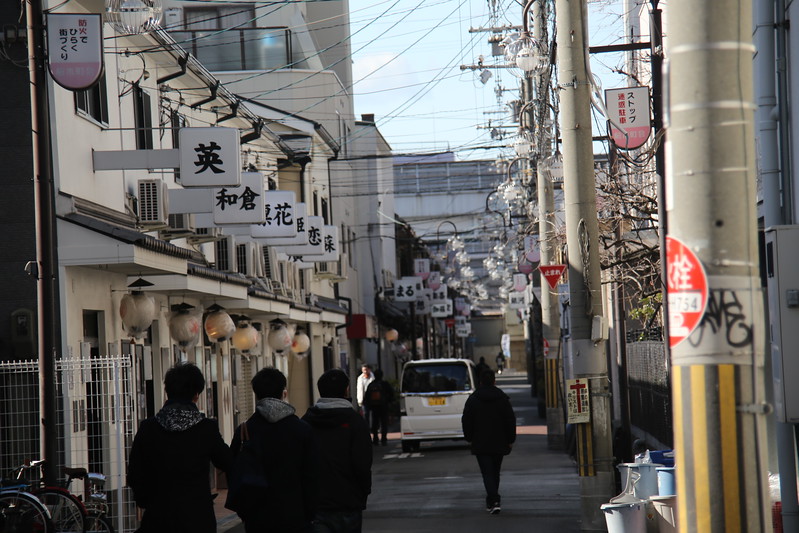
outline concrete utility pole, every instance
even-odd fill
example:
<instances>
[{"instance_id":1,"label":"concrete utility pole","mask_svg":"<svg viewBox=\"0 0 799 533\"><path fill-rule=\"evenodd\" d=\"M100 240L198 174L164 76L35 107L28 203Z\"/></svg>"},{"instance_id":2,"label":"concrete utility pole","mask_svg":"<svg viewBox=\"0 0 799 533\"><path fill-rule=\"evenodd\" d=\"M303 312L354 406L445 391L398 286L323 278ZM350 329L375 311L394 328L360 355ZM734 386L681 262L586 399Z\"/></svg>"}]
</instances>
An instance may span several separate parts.
<instances>
[{"instance_id":1,"label":"concrete utility pole","mask_svg":"<svg viewBox=\"0 0 799 533\"><path fill-rule=\"evenodd\" d=\"M758 272L758 240L756 232L756 189L752 55L752 6L751 1L716 0L712 2L676 1L669 4L671 20L680 21L669 29L670 85L667 198L670 239L677 239L696 256L706 272L707 306L692 334L680 342L679 322L692 296L674 291L669 292L670 336L672 355L678 522L681 531L702 533L767 531L771 529L766 488L766 406L763 370L764 350L763 299ZM679 290L699 269L690 266L687 252L679 260L669 252L668 277L670 287Z\"/></svg>"},{"instance_id":2,"label":"concrete utility pole","mask_svg":"<svg viewBox=\"0 0 799 533\"><path fill-rule=\"evenodd\" d=\"M541 292L542 335L549 345L548 352L545 357L547 436L549 449L563 449L565 445L565 417L559 394L560 358L560 334L558 292L550 289L549 284L541 277ZM537 167L537 194L539 209L539 233L540 265L548 265L556 263L555 205L552 179L543 164L552 154L551 145L553 134L544 127L539 127L536 142L538 148L539 160ZM551 115L548 103L551 74L551 66L536 76L535 82L537 117L540 124ZM546 4L539 1L531 0L534 25L532 36L538 42L544 44L546 40L546 23L547 19ZM527 11L523 13L525 24L528 20Z\"/></svg>"},{"instance_id":3,"label":"concrete utility pole","mask_svg":"<svg viewBox=\"0 0 799 533\"><path fill-rule=\"evenodd\" d=\"M556 0L559 86L561 107L560 117L563 152L564 186L568 250L571 320L574 377L588 379L590 399L590 422L577 425L578 467L581 485L582 530L605 531L606 525L600 505L607 502L615 493L611 428L611 405L605 345L598 243L598 231L590 106L590 87L586 68L585 19L585 0Z\"/></svg>"}]
</instances>

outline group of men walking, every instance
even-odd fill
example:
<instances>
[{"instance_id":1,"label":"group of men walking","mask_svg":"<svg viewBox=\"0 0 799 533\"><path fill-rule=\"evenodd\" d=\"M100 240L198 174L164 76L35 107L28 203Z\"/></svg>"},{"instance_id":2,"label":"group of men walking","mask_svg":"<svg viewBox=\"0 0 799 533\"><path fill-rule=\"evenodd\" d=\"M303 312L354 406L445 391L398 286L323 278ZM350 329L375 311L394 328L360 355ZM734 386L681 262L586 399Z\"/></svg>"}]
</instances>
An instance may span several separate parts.
<instances>
[{"instance_id":1,"label":"group of men walking","mask_svg":"<svg viewBox=\"0 0 799 533\"><path fill-rule=\"evenodd\" d=\"M216 421L205 417L195 405L206 383L201 372L193 363L180 363L167 371L164 382L167 401L157 415L142 422L132 446L128 466L128 482L138 507L144 511L138 533L212 533L217 530L209 479L209 464L229 474L227 507L239 513L247 533L265 532L361 533L362 514L371 490L372 445L387 444L388 407L394 392L382 379L382 373L364 366L356 383L359 412L351 405L349 376L340 369L327 370L317 381L319 399L300 419L288 402L287 379L277 368L263 368L250 381L256 400L256 412L236 429L230 447L223 441ZM508 396L495 386L492 370L479 374L479 387L467 400L462 419L463 430L480 467L486 492L486 510L494 515L500 511L499 479L502 461L515 441L515 417ZM371 429L366 423L371 415Z\"/></svg>"}]
</instances>

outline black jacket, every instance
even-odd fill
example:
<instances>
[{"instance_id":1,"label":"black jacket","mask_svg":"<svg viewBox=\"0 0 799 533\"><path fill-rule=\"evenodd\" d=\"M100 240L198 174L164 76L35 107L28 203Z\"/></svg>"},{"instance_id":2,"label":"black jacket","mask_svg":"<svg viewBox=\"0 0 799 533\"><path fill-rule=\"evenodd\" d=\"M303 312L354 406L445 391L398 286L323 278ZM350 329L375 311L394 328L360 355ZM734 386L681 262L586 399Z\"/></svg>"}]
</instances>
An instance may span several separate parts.
<instances>
[{"instance_id":1,"label":"black jacket","mask_svg":"<svg viewBox=\"0 0 799 533\"><path fill-rule=\"evenodd\" d=\"M508 396L495 386L479 387L467 400L462 417L462 425L465 439L471 443L472 453L476 455L506 455L510 453L511 445L516 439L516 418Z\"/></svg>"},{"instance_id":2,"label":"black jacket","mask_svg":"<svg viewBox=\"0 0 799 533\"><path fill-rule=\"evenodd\" d=\"M349 400L336 398L322 398L302 417L313 429L320 452L320 490L319 509L331 511L358 511L366 508L367 498L371 491L372 444L370 432L365 420L354 410Z\"/></svg>"},{"instance_id":3,"label":"black jacket","mask_svg":"<svg viewBox=\"0 0 799 533\"><path fill-rule=\"evenodd\" d=\"M245 509L237 511L248 529L264 532L281 532L304 531L312 521L316 508L318 485L318 450L310 426L296 416L291 405L278 399L267 398L257 401L256 412L246 422L250 439L259 443L267 460L264 469L270 487L254 491L244 503ZM238 426L231 444L234 455L240 450L242 426Z\"/></svg>"},{"instance_id":4,"label":"black jacket","mask_svg":"<svg viewBox=\"0 0 799 533\"><path fill-rule=\"evenodd\" d=\"M135 501L144 511L139 533L211 533L217 531L209 479L210 463L225 471L229 470L231 459L230 450L221 437L216 420L209 419L192 404L167 402L157 415L142 422L134 439L130 453L127 479L128 485L132 488Z\"/></svg>"}]
</instances>

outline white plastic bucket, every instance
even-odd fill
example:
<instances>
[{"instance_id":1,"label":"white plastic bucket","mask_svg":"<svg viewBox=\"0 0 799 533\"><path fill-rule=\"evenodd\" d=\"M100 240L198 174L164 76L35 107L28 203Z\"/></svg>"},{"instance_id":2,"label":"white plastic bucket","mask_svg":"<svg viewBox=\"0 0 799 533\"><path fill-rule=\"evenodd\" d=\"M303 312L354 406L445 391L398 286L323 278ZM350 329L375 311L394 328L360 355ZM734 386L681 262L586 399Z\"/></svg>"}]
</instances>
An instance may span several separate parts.
<instances>
[{"instance_id":1,"label":"white plastic bucket","mask_svg":"<svg viewBox=\"0 0 799 533\"><path fill-rule=\"evenodd\" d=\"M664 466L656 463L621 463L616 467L620 470L622 486L626 486L627 478L631 470L635 470L640 474L640 478L634 487L634 495L638 498L644 500L658 495L658 485L657 468Z\"/></svg>"},{"instance_id":2,"label":"white plastic bucket","mask_svg":"<svg viewBox=\"0 0 799 533\"><path fill-rule=\"evenodd\" d=\"M604 504L600 507L605 516L608 533L645 533L646 529L646 517L645 502Z\"/></svg>"},{"instance_id":3,"label":"white plastic bucket","mask_svg":"<svg viewBox=\"0 0 799 533\"><path fill-rule=\"evenodd\" d=\"M654 509L654 518L657 524L657 529L658 533L676 533L676 496L655 496L649 499Z\"/></svg>"}]
</instances>

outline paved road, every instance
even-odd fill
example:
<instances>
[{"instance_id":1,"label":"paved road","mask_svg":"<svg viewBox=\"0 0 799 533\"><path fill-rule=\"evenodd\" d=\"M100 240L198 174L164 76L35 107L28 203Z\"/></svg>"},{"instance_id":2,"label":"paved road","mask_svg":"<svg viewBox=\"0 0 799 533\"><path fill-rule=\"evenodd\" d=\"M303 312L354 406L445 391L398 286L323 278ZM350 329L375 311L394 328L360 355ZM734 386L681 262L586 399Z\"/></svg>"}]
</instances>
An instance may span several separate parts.
<instances>
[{"instance_id":1,"label":"paved road","mask_svg":"<svg viewBox=\"0 0 799 533\"><path fill-rule=\"evenodd\" d=\"M537 410L524 376L501 376L497 384L510 396L517 416L519 437L512 453L503 463L500 491L502 498L502 512L498 515L488 515L485 510L484 490L476 461L464 443L423 443L419 454L402 454L398 440L392 440L387 447L374 448L373 491L364 514L364 532L464 533L498 531L505 533L525 532L548 533L566 533L579 531L579 481L573 463L565 453L547 450L545 421L538 419Z\"/></svg>"},{"instance_id":2,"label":"paved road","mask_svg":"<svg viewBox=\"0 0 799 533\"><path fill-rule=\"evenodd\" d=\"M497 383L510 397L516 413L519 437L511 455L504 460L501 479L502 511L500 515L488 515L485 510L484 490L476 461L463 442L423 443L418 454L402 454L398 433L390 434L389 446L374 447L373 488L364 517L363 532L368 533L483 533L490 532L513 533L575 533L580 532L579 481L573 462L564 452L547 450L546 422L538 418L536 405L524 375L502 375ZM237 520L219 528L230 533L243 533L243 528Z\"/></svg>"}]
</instances>

